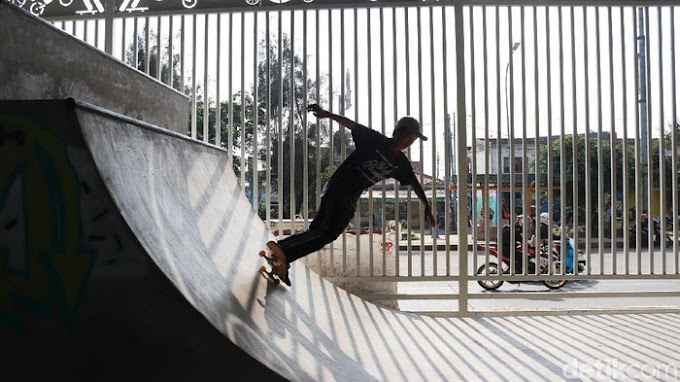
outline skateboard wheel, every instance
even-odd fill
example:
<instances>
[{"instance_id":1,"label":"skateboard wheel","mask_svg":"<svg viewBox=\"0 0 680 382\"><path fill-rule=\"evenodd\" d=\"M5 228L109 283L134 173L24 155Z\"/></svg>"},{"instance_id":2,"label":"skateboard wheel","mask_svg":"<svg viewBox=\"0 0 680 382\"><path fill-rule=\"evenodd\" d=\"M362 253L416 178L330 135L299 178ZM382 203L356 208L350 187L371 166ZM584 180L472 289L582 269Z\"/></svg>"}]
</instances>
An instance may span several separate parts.
<instances>
[{"instance_id":1,"label":"skateboard wheel","mask_svg":"<svg viewBox=\"0 0 680 382\"><path fill-rule=\"evenodd\" d=\"M266 251L262 250L258 253L260 257L265 257L266 255Z\"/></svg>"}]
</instances>

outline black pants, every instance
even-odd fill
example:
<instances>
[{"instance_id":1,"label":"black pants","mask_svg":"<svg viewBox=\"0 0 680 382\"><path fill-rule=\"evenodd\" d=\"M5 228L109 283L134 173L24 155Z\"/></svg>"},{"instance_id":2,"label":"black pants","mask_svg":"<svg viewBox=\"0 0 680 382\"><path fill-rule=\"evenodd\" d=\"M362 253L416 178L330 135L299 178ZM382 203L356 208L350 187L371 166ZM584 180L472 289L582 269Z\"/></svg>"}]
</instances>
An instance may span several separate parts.
<instances>
[{"instance_id":1,"label":"black pants","mask_svg":"<svg viewBox=\"0 0 680 382\"><path fill-rule=\"evenodd\" d=\"M344 230L352 218L356 210L358 198L340 198L324 195L321 200L320 206L315 217L311 223L308 230L286 237L278 242L286 255L287 260L289 264L296 260L320 249L337 238Z\"/></svg>"}]
</instances>

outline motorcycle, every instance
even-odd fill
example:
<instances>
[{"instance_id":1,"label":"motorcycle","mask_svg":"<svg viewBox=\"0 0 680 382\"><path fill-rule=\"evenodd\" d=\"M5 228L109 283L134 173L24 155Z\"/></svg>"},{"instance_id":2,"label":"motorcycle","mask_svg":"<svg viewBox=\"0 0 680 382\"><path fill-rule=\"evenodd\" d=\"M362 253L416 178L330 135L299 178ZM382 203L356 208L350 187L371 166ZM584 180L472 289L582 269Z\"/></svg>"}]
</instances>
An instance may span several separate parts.
<instances>
[{"instance_id":1,"label":"motorcycle","mask_svg":"<svg viewBox=\"0 0 680 382\"><path fill-rule=\"evenodd\" d=\"M541 245L540 247L528 246L527 251L527 274L535 274L538 266L538 274L554 274L559 273L561 262L555 251L550 248L546 245ZM500 273L510 275L511 259L508 254L503 253L500 262L497 247L492 245L487 246L480 244L482 250L488 250L491 259L478 267L476 275L497 275ZM516 241L515 246L515 259L514 266L515 274L522 274L524 253L521 241ZM479 279L478 283L481 287L487 290L497 290L506 280ZM568 280L542 280L543 284L550 289L558 289L565 285ZM515 280L508 280L509 283L519 284L523 281Z\"/></svg>"}]
</instances>

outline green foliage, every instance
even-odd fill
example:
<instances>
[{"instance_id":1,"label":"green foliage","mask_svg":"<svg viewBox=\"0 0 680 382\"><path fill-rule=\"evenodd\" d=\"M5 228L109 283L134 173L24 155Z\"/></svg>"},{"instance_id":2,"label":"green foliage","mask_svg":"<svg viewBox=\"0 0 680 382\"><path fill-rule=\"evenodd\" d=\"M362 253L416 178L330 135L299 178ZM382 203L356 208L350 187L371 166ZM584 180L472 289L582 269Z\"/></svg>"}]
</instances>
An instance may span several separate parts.
<instances>
[{"instance_id":1,"label":"green foliage","mask_svg":"<svg viewBox=\"0 0 680 382\"><path fill-rule=\"evenodd\" d=\"M147 65L146 60L146 39L142 36L146 36L146 25L143 30L136 36L136 40L130 43L125 52L125 61L130 65L154 78L158 78L158 60L157 49L159 42L157 32L153 31L149 31L149 48L148 65L149 69L147 73L146 69ZM169 54L167 50L162 49L164 55L161 57L160 76L160 81L166 84L170 84L170 77L172 74L172 85L176 90L183 91L180 87L181 85L180 64L181 60L179 54L173 54L172 59L172 68L169 68ZM137 46L136 65L135 64L134 42ZM165 44L168 45L168 39L166 38Z\"/></svg>"},{"instance_id":2,"label":"green foliage","mask_svg":"<svg viewBox=\"0 0 680 382\"><path fill-rule=\"evenodd\" d=\"M574 182L576 182L578 208L581 223L586 219L585 200L588 195L591 201L591 211L596 211L599 205L599 183L601 180L604 193L601 203L606 210L612 203L612 191L631 193L635 193L636 177L635 159L638 155L634 142L627 142L624 147L624 140L615 140L612 148L612 141L603 138L599 142L596 137L580 135L575 138L571 136L564 136L564 141L558 139L551 141L550 145L541 145L534 164L538 165L537 187L547 190L548 182L547 175L549 168L553 175L553 184L559 184L562 167L566 169L566 188L555 191L567 210L574 210ZM670 153L672 134L669 130L664 136L664 156L660 155L660 139L651 139L649 150L652 165L638 167L638 176L649 173L647 168L651 168L651 177L655 187L660 187L661 158L663 158L665 183L670 186L673 180L672 167L672 157ZM680 124L676 123L675 128L677 144L680 148ZM624 167L627 175L627 189L624 190ZM614 163L614 182L612 182L612 163ZM586 187L587 176L591 187Z\"/></svg>"},{"instance_id":3,"label":"green foliage","mask_svg":"<svg viewBox=\"0 0 680 382\"><path fill-rule=\"evenodd\" d=\"M290 193L294 192L294 213L302 213L303 192L307 187L310 210L316 210L317 168L324 169L336 158L331 158L329 151L330 136L334 136L334 150L339 150L341 144L326 122L317 125L314 117L306 113L304 99L315 99L309 102L325 103L323 99L315 101L318 84L310 79L304 80L303 70L304 62L297 54L291 56L290 39L285 34L282 39L281 64L279 66L279 51L273 43L267 52L264 40L260 42L257 85L249 91L232 94L231 101L222 101L220 107L220 146L226 149L232 148L233 168L238 177L246 170L245 179L249 184L253 184L253 157L258 157L260 164L257 181L261 189L269 183L272 193L278 195L280 212L287 219L290 214ZM208 128L207 132L209 143L215 143L216 109L213 100L208 100L207 107ZM197 139L204 139L205 100L198 98L197 103ZM353 150L350 134L346 134L345 140L346 154ZM266 172L261 167L271 170L271 179L266 179ZM255 152L255 132L257 132L257 152ZM245 155L246 163L242 163L242 151Z\"/></svg>"}]
</instances>

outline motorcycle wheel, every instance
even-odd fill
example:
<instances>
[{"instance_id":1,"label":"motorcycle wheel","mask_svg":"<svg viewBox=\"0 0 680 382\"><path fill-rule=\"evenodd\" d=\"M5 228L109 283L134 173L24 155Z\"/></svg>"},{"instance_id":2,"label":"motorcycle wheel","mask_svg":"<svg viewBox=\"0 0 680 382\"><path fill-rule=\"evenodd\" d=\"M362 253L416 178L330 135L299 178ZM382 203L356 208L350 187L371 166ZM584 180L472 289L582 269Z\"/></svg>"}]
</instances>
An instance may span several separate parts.
<instances>
[{"instance_id":1,"label":"motorcycle wheel","mask_svg":"<svg viewBox=\"0 0 680 382\"><path fill-rule=\"evenodd\" d=\"M495 290L499 288L504 282L503 280L483 280L479 279L478 283L481 287L487 290ZM494 262L488 262L488 275L495 275L499 274L498 269L498 264ZM487 275L487 264L482 264L477 270L476 275Z\"/></svg>"},{"instance_id":2,"label":"motorcycle wheel","mask_svg":"<svg viewBox=\"0 0 680 382\"><path fill-rule=\"evenodd\" d=\"M543 283L545 286L551 289L558 289L564 286L567 282L567 280L562 279L564 280L544 280ZM553 269L554 267L552 274L558 274L560 269L560 263L554 260L553 265ZM551 274L548 267L546 267L542 269L542 274Z\"/></svg>"}]
</instances>

